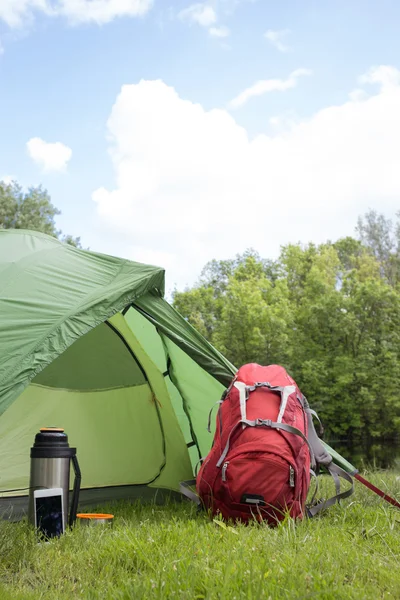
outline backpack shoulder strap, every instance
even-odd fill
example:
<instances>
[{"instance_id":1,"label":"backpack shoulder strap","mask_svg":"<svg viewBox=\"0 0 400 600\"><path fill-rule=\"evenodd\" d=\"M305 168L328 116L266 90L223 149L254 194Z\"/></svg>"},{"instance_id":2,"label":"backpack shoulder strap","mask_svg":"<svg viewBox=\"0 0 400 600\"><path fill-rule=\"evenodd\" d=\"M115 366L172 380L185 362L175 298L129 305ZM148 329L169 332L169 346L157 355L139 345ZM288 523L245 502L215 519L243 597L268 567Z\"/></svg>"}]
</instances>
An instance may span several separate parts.
<instances>
[{"instance_id":1,"label":"backpack shoulder strap","mask_svg":"<svg viewBox=\"0 0 400 600\"><path fill-rule=\"evenodd\" d=\"M252 392L260 388L265 387L272 391L277 392L281 394L281 401L279 413L277 419L277 423L281 423L283 419L289 396L296 391L296 387L294 385L284 386L273 386L268 382L260 382L250 386L247 385L243 382L239 381L235 381L233 385L238 389L239 393L241 416L242 421L246 421L247 417L246 410L246 403L249 397L250 392Z\"/></svg>"},{"instance_id":2,"label":"backpack shoulder strap","mask_svg":"<svg viewBox=\"0 0 400 600\"><path fill-rule=\"evenodd\" d=\"M303 400L308 423L308 440L312 450L316 464L325 468L334 479L336 494L331 499L320 501L311 506L307 507L308 516L313 517L321 511L348 497L354 493L354 481L351 475L337 465L333 463L333 459L326 449L323 445L315 430L312 415L317 413L310 409L306 399L303 395ZM350 488L341 492L340 478L344 479L351 484Z\"/></svg>"}]
</instances>

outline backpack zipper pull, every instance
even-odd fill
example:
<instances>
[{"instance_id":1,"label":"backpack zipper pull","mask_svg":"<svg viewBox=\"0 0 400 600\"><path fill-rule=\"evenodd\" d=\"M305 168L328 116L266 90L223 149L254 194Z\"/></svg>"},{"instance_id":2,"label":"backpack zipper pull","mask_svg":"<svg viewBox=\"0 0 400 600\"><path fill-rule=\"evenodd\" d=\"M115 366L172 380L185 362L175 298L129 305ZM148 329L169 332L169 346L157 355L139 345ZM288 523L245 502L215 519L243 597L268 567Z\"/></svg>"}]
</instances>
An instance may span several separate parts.
<instances>
[{"instance_id":1,"label":"backpack zipper pull","mask_svg":"<svg viewBox=\"0 0 400 600\"><path fill-rule=\"evenodd\" d=\"M295 487L295 472L292 466L290 466L289 469L289 483L290 487Z\"/></svg>"},{"instance_id":2,"label":"backpack zipper pull","mask_svg":"<svg viewBox=\"0 0 400 600\"><path fill-rule=\"evenodd\" d=\"M226 472L229 462L225 462L222 467L222 471L221 475L222 477L222 481L226 482Z\"/></svg>"}]
</instances>

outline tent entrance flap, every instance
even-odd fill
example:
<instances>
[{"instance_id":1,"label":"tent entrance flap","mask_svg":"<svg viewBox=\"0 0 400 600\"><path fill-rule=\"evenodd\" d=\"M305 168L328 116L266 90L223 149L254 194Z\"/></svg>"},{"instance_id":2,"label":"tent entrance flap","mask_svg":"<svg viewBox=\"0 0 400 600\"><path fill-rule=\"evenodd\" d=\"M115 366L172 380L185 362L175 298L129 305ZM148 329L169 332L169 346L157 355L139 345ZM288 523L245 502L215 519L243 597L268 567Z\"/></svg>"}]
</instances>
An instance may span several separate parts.
<instances>
[{"instance_id":1,"label":"tent entrance flap","mask_svg":"<svg viewBox=\"0 0 400 600\"><path fill-rule=\"evenodd\" d=\"M182 401L182 408L184 413L186 417L191 439L187 444L187 447L190 448L195 447L197 451L198 456L198 460L201 461L202 457L200 447L193 426L191 419L187 400L186 400L182 390L181 390L179 385L179 381L175 375L173 363L170 356L168 351L168 347L164 340L162 334L161 336L167 361L167 368L166 373L177 390L178 391Z\"/></svg>"},{"instance_id":2,"label":"tent entrance flap","mask_svg":"<svg viewBox=\"0 0 400 600\"><path fill-rule=\"evenodd\" d=\"M81 391L88 390L101 390L142 385L146 383L146 376L141 366L122 336L112 326L108 321L99 325L81 337L33 379L33 383L55 388Z\"/></svg>"},{"instance_id":3,"label":"tent entrance flap","mask_svg":"<svg viewBox=\"0 0 400 600\"><path fill-rule=\"evenodd\" d=\"M146 374L124 337L109 324L102 324L80 338L35 378L31 384L0 417L0 490L6 490L29 486L29 455L34 436L43 425L58 424L69 433L71 443L77 447L83 476L82 488L130 485L149 485L158 479L166 464L165 436L159 408Z\"/></svg>"},{"instance_id":4,"label":"tent entrance flap","mask_svg":"<svg viewBox=\"0 0 400 600\"><path fill-rule=\"evenodd\" d=\"M179 381L174 372L174 366L163 336L150 321L146 318L135 308L131 306L124 311L124 316L126 321L147 354L151 356L157 367L162 374L172 405L186 444L193 469L200 459L200 448L191 422L190 413L188 409L188 401L184 397L182 392L179 388Z\"/></svg>"}]
</instances>

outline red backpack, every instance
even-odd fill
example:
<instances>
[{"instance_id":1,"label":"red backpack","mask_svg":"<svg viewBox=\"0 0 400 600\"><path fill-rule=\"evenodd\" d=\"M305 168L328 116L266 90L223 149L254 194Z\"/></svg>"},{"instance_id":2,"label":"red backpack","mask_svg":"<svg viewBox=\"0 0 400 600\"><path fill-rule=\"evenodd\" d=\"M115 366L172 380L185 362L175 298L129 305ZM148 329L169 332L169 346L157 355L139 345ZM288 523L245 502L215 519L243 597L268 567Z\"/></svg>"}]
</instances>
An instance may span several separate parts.
<instances>
[{"instance_id":1,"label":"red backpack","mask_svg":"<svg viewBox=\"0 0 400 600\"><path fill-rule=\"evenodd\" d=\"M305 515L312 516L322 509L349 495L353 490L341 493L338 489L335 497L306 508L306 500L310 485L310 466L324 465L337 481L338 475L350 479L341 469L332 463L332 458L323 447L314 429L311 414L315 414L308 406L307 401L294 381L282 366L276 365L264 367L257 364L247 364L240 368L228 389L224 393L216 420L216 428L212 448L203 462L195 481L197 496L189 491L190 482L182 482L181 491L214 515L219 514L226 520L232 519L246 522L250 520L264 521L274 526L288 515L294 518L301 518Z\"/></svg>"}]
</instances>

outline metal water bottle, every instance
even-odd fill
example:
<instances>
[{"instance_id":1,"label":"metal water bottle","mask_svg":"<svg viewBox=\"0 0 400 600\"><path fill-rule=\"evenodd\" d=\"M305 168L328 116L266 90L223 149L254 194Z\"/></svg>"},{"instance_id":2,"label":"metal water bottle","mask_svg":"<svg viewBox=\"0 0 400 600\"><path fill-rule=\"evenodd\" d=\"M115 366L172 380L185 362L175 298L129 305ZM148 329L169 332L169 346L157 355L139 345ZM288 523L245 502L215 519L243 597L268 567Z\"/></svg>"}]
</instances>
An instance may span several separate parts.
<instances>
[{"instance_id":1,"label":"metal water bottle","mask_svg":"<svg viewBox=\"0 0 400 600\"><path fill-rule=\"evenodd\" d=\"M29 497L28 520L33 524L35 523L34 508L34 491L42 489L63 488L63 503L64 523L72 526L76 519L80 490L81 474L76 454L76 448L69 447L68 437L60 427L41 428L35 439L30 455L31 460L30 467L30 492ZM75 476L69 519L68 517L70 470L70 464L72 460Z\"/></svg>"}]
</instances>

